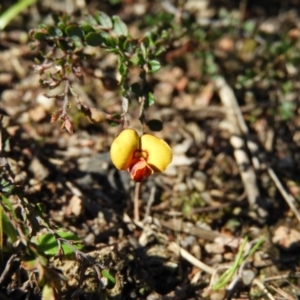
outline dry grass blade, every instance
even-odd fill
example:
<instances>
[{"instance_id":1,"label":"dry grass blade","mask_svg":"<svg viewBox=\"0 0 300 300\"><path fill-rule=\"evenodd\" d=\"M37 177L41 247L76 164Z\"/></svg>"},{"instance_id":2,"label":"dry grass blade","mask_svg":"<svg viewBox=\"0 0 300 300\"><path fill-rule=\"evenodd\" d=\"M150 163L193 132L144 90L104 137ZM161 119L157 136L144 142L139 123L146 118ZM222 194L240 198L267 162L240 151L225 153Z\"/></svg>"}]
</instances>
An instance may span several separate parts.
<instances>
[{"instance_id":1,"label":"dry grass blade","mask_svg":"<svg viewBox=\"0 0 300 300\"><path fill-rule=\"evenodd\" d=\"M253 284L256 284L266 295L270 300L276 300L272 295L266 288L265 286L259 279L255 278L253 281Z\"/></svg>"},{"instance_id":2,"label":"dry grass blade","mask_svg":"<svg viewBox=\"0 0 300 300\"><path fill-rule=\"evenodd\" d=\"M173 242L169 245L168 249L175 253L179 255L183 258L189 262L193 265L206 272L206 273L213 274L215 273L215 269L205 264L189 253L184 249L180 247L177 243Z\"/></svg>"},{"instance_id":3,"label":"dry grass blade","mask_svg":"<svg viewBox=\"0 0 300 300\"><path fill-rule=\"evenodd\" d=\"M171 220L167 221L163 220L160 220L160 224L164 227L178 232L178 231L202 238L206 240L214 242L218 244L225 245L232 248L238 248L240 244L241 240L240 238L232 237L224 235L216 231L206 229L197 227L192 227L190 226L186 223L181 221L182 220Z\"/></svg>"},{"instance_id":4,"label":"dry grass blade","mask_svg":"<svg viewBox=\"0 0 300 300\"><path fill-rule=\"evenodd\" d=\"M295 201L294 197L290 194L287 193L282 184L275 173L272 168L268 167L267 166L267 170L269 175L273 181L275 185L280 192L283 197L297 218L300 223L300 214L294 203L295 203Z\"/></svg>"},{"instance_id":5,"label":"dry grass blade","mask_svg":"<svg viewBox=\"0 0 300 300\"><path fill-rule=\"evenodd\" d=\"M288 300L297 300L298 298L293 297L285 292L283 290L272 285L270 287L285 299Z\"/></svg>"}]
</instances>

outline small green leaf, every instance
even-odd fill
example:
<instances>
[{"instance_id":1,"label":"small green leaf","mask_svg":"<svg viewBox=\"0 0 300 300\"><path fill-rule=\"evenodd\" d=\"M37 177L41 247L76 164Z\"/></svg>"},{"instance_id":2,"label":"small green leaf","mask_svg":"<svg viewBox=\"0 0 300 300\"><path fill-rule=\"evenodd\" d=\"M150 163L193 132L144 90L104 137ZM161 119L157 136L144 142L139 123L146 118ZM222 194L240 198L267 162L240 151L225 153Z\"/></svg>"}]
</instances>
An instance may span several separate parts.
<instances>
[{"instance_id":1,"label":"small green leaf","mask_svg":"<svg viewBox=\"0 0 300 300\"><path fill-rule=\"evenodd\" d=\"M68 44L65 40L58 40L57 44L59 48L63 51L66 51L70 49L69 45Z\"/></svg>"},{"instance_id":2,"label":"small green leaf","mask_svg":"<svg viewBox=\"0 0 300 300\"><path fill-rule=\"evenodd\" d=\"M57 241L54 235L49 233L47 233L38 237L36 241L34 241L41 252L46 254L47 255L53 255L57 254L58 250L59 250ZM57 233L61 238L72 241L80 241L80 239L74 234L70 232L64 231L58 231ZM74 252L73 249L68 246L68 244L62 242L62 247L65 255L71 254ZM74 248L78 249L78 250L82 248L82 245L78 244L73 244Z\"/></svg>"},{"instance_id":3,"label":"small green leaf","mask_svg":"<svg viewBox=\"0 0 300 300\"><path fill-rule=\"evenodd\" d=\"M91 14L87 14L86 17L85 21L91 26L95 26L97 25L97 21Z\"/></svg>"},{"instance_id":4,"label":"small green leaf","mask_svg":"<svg viewBox=\"0 0 300 300\"><path fill-rule=\"evenodd\" d=\"M95 32L94 28L88 24L84 24L80 26L81 28L86 34L91 32Z\"/></svg>"},{"instance_id":5,"label":"small green leaf","mask_svg":"<svg viewBox=\"0 0 300 300\"><path fill-rule=\"evenodd\" d=\"M63 22L61 21L57 23L57 25L60 29L60 31L61 29L64 33L67 25Z\"/></svg>"},{"instance_id":6,"label":"small green leaf","mask_svg":"<svg viewBox=\"0 0 300 300\"><path fill-rule=\"evenodd\" d=\"M134 54L130 57L129 61L135 66L139 66L139 58L137 54L136 53L132 53Z\"/></svg>"},{"instance_id":7,"label":"small green leaf","mask_svg":"<svg viewBox=\"0 0 300 300\"><path fill-rule=\"evenodd\" d=\"M146 48L144 43L143 42L140 44L141 52L142 50L142 54L144 58L145 59L146 59L148 55L148 51L147 48Z\"/></svg>"},{"instance_id":8,"label":"small green leaf","mask_svg":"<svg viewBox=\"0 0 300 300\"><path fill-rule=\"evenodd\" d=\"M88 45L96 47L96 46L100 46L103 42L103 38L99 33L95 32L91 32L86 35L85 40Z\"/></svg>"},{"instance_id":9,"label":"small green leaf","mask_svg":"<svg viewBox=\"0 0 300 300\"><path fill-rule=\"evenodd\" d=\"M60 18L58 14L54 13L52 13L51 16L53 20L54 24L58 24L59 21L60 23Z\"/></svg>"},{"instance_id":10,"label":"small green leaf","mask_svg":"<svg viewBox=\"0 0 300 300\"><path fill-rule=\"evenodd\" d=\"M117 16L113 16L112 18L113 22L113 29L117 36L128 36L128 29L126 24Z\"/></svg>"},{"instance_id":11,"label":"small green leaf","mask_svg":"<svg viewBox=\"0 0 300 300\"><path fill-rule=\"evenodd\" d=\"M1 187L1 192L5 193L6 195L10 195L12 192L14 188L14 186L11 182L7 181L3 178L2 177L0 185Z\"/></svg>"},{"instance_id":12,"label":"small green leaf","mask_svg":"<svg viewBox=\"0 0 300 300\"><path fill-rule=\"evenodd\" d=\"M292 85L292 81L285 81L287 82L283 82L281 86L282 90L284 94L287 94L291 92L293 87Z\"/></svg>"},{"instance_id":13,"label":"small green leaf","mask_svg":"<svg viewBox=\"0 0 300 300\"><path fill-rule=\"evenodd\" d=\"M33 38L37 40L42 41L46 40L48 35L42 32L39 31L35 32L32 36Z\"/></svg>"},{"instance_id":14,"label":"small green leaf","mask_svg":"<svg viewBox=\"0 0 300 300\"><path fill-rule=\"evenodd\" d=\"M148 107L154 104L155 103L155 99L153 93L149 92L147 96L148 96L147 99L146 107Z\"/></svg>"},{"instance_id":15,"label":"small green leaf","mask_svg":"<svg viewBox=\"0 0 300 300\"><path fill-rule=\"evenodd\" d=\"M244 30L249 33L253 33L255 29L256 25L256 22L253 20L248 20L244 22L243 27Z\"/></svg>"},{"instance_id":16,"label":"small green leaf","mask_svg":"<svg viewBox=\"0 0 300 300\"><path fill-rule=\"evenodd\" d=\"M69 14L62 14L60 17L61 23L62 21L65 25L66 24L70 23L71 19L71 15Z\"/></svg>"},{"instance_id":17,"label":"small green leaf","mask_svg":"<svg viewBox=\"0 0 300 300\"><path fill-rule=\"evenodd\" d=\"M113 37L106 32L102 32L101 35L101 36L103 39L103 43L109 48L115 48L117 45L117 39L114 37Z\"/></svg>"},{"instance_id":18,"label":"small green leaf","mask_svg":"<svg viewBox=\"0 0 300 300\"><path fill-rule=\"evenodd\" d=\"M115 5L120 3L124 0L109 0L110 4Z\"/></svg>"},{"instance_id":19,"label":"small green leaf","mask_svg":"<svg viewBox=\"0 0 300 300\"><path fill-rule=\"evenodd\" d=\"M51 286L47 284L45 284L42 291L42 299L47 299L54 300L56 298L56 294L52 286Z\"/></svg>"},{"instance_id":20,"label":"small green leaf","mask_svg":"<svg viewBox=\"0 0 300 300\"><path fill-rule=\"evenodd\" d=\"M16 219L17 221L17 216L15 212L15 210L10 200L8 199L10 198L8 198L3 195L2 194L1 200L2 200L4 204L4 208L7 210L9 210L12 215L15 221Z\"/></svg>"},{"instance_id":21,"label":"small green leaf","mask_svg":"<svg viewBox=\"0 0 300 300\"><path fill-rule=\"evenodd\" d=\"M126 76L126 75L128 71L128 69L125 63L121 63L120 62L119 71L122 76Z\"/></svg>"},{"instance_id":22,"label":"small green leaf","mask_svg":"<svg viewBox=\"0 0 300 300\"><path fill-rule=\"evenodd\" d=\"M105 269L101 271L101 273L103 277L107 278L111 283L115 284L116 282L115 278L109 273L109 270Z\"/></svg>"},{"instance_id":23,"label":"small green leaf","mask_svg":"<svg viewBox=\"0 0 300 300\"><path fill-rule=\"evenodd\" d=\"M74 37L71 37L74 43L74 45L76 49L74 49L75 53L77 51L81 51L81 50L83 47L82 41L77 37L73 36Z\"/></svg>"},{"instance_id":24,"label":"small green leaf","mask_svg":"<svg viewBox=\"0 0 300 300\"><path fill-rule=\"evenodd\" d=\"M127 37L122 35L123 36L119 36L118 39L118 47L124 51L125 50L127 39L128 41Z\"/></svg>"},{"instance_id":25,"label":"small green leaf","mask_svg":"<svg viewBox=\"0 0 300 300\"><path fill-rule=\"evenodd\" d=\"M158 56L162 53L166 51L166 49L164 45L161 45L157 47L154 54L156 56Z\"/></svg>"},{"instance_id":26,"label":"small green leaf","mask_svg":"<svg viewBox=\"0 0 300 300\"><path fill-rule=\"evenodd\" d=\"M119 123L114 121L114 120L107 120L109 125L112 127L115 127L119 125ZM114 114L113 117L115 120L119 120L121 119L121 116L117 114Z\"/></svg>"},{"instance_id":27,"label":"small green leaf","mask_svg":"<svg viewBox=\"0 0 300 300\"><path fill-rule=\"evenodd\" d=\"M134 40L128 40L127 38L124 42L122 49L127 52L130 53L132 53L132 55L135 51L137 44L138 43Z\"/></svg>"},{"instance_id":28,"label":"small green leaf","mask_svg":"<svg viewBox=\"0 0 300 300\"><path fill-rule=\"evenodd\" d=\"M49 26L47 30L47 31L50 36L57 37L61 37L63 36L63 32L57 27L53 26Z\"/></svg>"},{"instance_id":29,"label":"small green leaf","mask_svg":"<svg viewBox=\"0 0 300 300\"><path fill-rule=\"evenodd\" d=\"M192 208L190 204L186 203L184 203L182 210L182 211L184 215L185 216L189 214L191 212Z\"/></svg>"},{"instance_id":30,"label":"small green leaf","mask_svg":"<svg viewBox=\"0 0 300 300\"><path fill-rule=\"evenodd\" d=\"M18 235L17 231L7 216L1 206L1 210L0 212L2 216L2 225L3 233L7 235L13 243L18 240Z\"/></svg>"},{"instance_id":31,"label":"small green leaf","mask_svg":"<svg viewBox=\"0 0 300 300\"><path fill-rule=\"evenodd\" d=\"M161 65L159 61L155 60L150 60L148 64L149 64L149 72L152 73L157 72L161 67Z\"/></svg>"},{"instance_id":32,"label":"small green leaf","mask_svg":"<svg viewBox=\"0 0 300 300\"><path fill-rule=\"evenodd\" d=\"M153 131L161 131L163 128L163 123L159 120L155 119L151 119L153 120L150 120L146 123L150 130Z\"/></svg>"},{"instance_id":33,"label":"small green leaf","mask_svg":"<svg viewBox=\"0 0 300 300\"><path fill-rule=\"evenodd\" d=\"M66 33L69 37L74 38L72 37L80 38L84 37L84 33L82 29L78 26L74 25L69 25L71 26L66 27L65 32L66 30Z\"/></svg>"},{"instance_id":34,"label":"small green leaf","mask_svg":"<svg viewBox=\"0 0 300 300\"><path fill-rule=\"evenodd\" d=\"M146 34L143 40L144 45L148 48L154 48L155 46L155 44L153 40L153 33L150 32L146 33Z\"/></svg>"},{"instance_id":35,"label":"small green leaf","mask_svg":"<svg viewBox=\"0 0 300 300\"><path fill-rule=\"evenodd\" d=\"M160 35L160 38L163 40L167 40L170 34L168 31L169 30L163 30Z\"/></svg>"},{"instance_id":36,"label":"small green leaf","mask_svg":"<svg viewBox=\"0 0 300 300\"><path fill-rule=\"evenodd\" d=\"M29 271L30 270L31 270L36 267L36 259L29 256L29 257L24 256L21 260L21 264L24 269Z\"/></svg>"},{"instance_id":37,"label":"small green leaf","mask_svg":"<svg viewBox=\"0 0 300 300\"><path fill-rule=\"evenodd\" d=\"M37 211L41 214L43 214L47 211L46 207L44 203L37 203L36 206Z\"/></svg>"},{"instance_id":38,"label":"small green leaf","mask_svg":"<svg viewBox=\"0 0 300 300\"><path fill-rule=\"evenodd\" d=\"M111 18L108 15L103 12L98 12L95 14L95 18L100 25L105 29L110 29L114 26L113 25Z\"/></svg>"},{"instance_id":39,"label":"small green leaf","mask_svg":"<svg viewBox=\"0 0 300 300\"><path fill-rule=\"evenodd\" d=\"M280 104L279 111L281 118L285 121L289 120L293 117L294 113L294 110L293 103L288 101L284 101L281 105Z\"/></svg>"}]
</instances>

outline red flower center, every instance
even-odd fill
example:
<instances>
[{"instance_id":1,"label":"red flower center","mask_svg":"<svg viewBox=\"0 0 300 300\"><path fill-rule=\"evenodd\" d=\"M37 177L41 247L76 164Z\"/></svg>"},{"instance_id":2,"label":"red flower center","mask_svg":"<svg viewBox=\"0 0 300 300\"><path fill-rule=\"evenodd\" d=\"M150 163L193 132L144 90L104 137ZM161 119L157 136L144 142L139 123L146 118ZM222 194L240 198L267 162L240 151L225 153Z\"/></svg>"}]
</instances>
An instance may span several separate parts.
<instances>
[{"instance_id":1,"label":"red flower center","mask_svg":"<svg viewBox=\"0 0 300 300\"><path fill-rule=\"evenodd\" d=\"M134 156L131 162L129 167L129 171L131 178L132 179L137 182L140 182L149 177L153 172L153 170L148 166L147 161L148 155L147 151L140 150L136 150L134 154Z\"/></svg>"}]
</instances>

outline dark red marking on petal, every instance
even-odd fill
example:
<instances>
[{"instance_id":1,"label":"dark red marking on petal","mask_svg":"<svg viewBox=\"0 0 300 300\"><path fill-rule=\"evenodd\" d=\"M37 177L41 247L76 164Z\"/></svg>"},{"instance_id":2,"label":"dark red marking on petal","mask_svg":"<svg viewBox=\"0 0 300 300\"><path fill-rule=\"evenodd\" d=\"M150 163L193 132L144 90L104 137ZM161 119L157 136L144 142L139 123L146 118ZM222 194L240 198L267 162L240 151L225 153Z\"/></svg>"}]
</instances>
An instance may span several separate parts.
<instances>
[{"instance_id":1,"label":"dark red marking on petal","mask_svg":"<svg viewBox=\"0 0 300 300\"><path fill-rule=\"evenodd\" d=\"M140 182L147 178L153 173L152 169L148 166L144 158L142 157L138 158L136 158L132 160L132 163L129 169L129 172L132 179L137 182Z\"/></svg>"}]
</instances>

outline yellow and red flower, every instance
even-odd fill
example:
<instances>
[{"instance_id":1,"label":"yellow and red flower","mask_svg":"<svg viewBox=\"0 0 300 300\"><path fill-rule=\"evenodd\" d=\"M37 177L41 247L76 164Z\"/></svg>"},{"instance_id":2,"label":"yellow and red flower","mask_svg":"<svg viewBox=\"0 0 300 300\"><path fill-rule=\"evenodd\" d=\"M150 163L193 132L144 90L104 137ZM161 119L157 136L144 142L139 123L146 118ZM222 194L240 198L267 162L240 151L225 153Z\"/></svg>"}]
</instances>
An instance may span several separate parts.
<instances>
[{"instance_id":1,"label":"yellow and red flower","mask_svg":"<svg viewBox=\"0 0 300 300\"><path fill-rule=\"evenodd\" d=\"M172 152L170 147L165 141L150 134L144 134L140 137L134 129L125 129L116 137L111 146L110 155L113 163L118 170L128 170L132 179L138 182L140 182L149 177L152 173L157 172L155 173L163 172L172 161Z\"/></svg>"}]
</instances>

